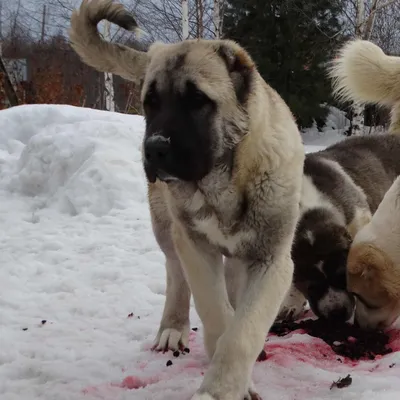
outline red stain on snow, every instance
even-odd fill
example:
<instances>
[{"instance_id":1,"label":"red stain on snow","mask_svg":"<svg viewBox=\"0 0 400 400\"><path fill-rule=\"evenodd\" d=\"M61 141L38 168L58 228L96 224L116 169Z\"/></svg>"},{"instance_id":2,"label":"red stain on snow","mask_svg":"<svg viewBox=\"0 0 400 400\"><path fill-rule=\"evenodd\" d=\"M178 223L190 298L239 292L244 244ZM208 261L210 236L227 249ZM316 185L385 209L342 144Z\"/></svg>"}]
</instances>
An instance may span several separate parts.
<instances>
[{"instance_id":1,"label":"red stain on snow","mask_svg":"<svg viewBox=\"0 0 400 400\"><path fill-rule=\"evenodd\" d=\"M196 339L196 332L192 331L189 333L189 342L195 341Z\"/></svg>"},{"instance_id":2,"label":"red stain on snow","mask_svg":"<svg viewBox=\"0 0 400 400\"><path fill-rule=\"evenodd\" d=\"M132 390L133 389L137 389L145 387L150 383L156 383L154 382L147 382L144 380L138 377L132 376L128 376L123 379L123 380L119 386L119 387Z\"/></svg>"},{"instance_id":3,"label":"red stain on snow","mask_svg":"<svg viewBox=\"0 0 400 400\"><path fill-rule=\"evenodd\" d=\"M271 361L283 367L289 367L293 365L293 362L304 362L323 369L336 369L337 366L343 365L349 367L355 367L365 360L362 361L352 360L346 357L340 356L333 352L330 346L320 339L307 337L307 341L295 341L291 340L292 335L305 333L304 331L298 330L288 335L286 339L282 338L275 340L276 335L270 335L272 341L266 343L264 349L267 354L267 361ZM394 352L400 351L400 330L392 330L388 332L390 338L389 345ZM368 371L372 372L379 368L378 364L368 368ZM377 362L382 360L385 356L377 355L374 361Z\"/></svg>"},{"instance_id":4,"label":"red stain on snow","mask_svg":"<svg viewBox=\"0 0 400 400\"><path fill-rule=\"evenodd\" d=\"M400 351L400 330L398 329L393 329L387 332L390 335L390 339L389 344L393 351L393 352L397 352Z\"/></svg>"},{"instance_id":5,"label":"red stain on snow","mask_svg":"<svg viewBox=\"0 0 400 400\"><path fill-rule=\"evenodd\" d=\"M146 387L148 385L158 382L160 380L154 378L146 379L140 378L136 376L131 375L126 377L120 382L116 382L95 386L91 386L86 388L82 390L83 394L88 395L94 395L102 392L106 393L110 389L114 388L118 388L130 390L134 390Z\"/></svg>"},{"instance_id":6,"label":"red stain on snow","mask_svg":"<svg viewBox=\"0 0 400 400\"><path fill-rule=\"evenodd\" d=\"M309 364L316 368L328 370L336 370L343 367L351 369L360 364L360 362L351 360L345 357L340 356L333 352L330 346L320 339L309 337L303 330L298 330L283 338L279 338L274 335L269 335L270 340L265 344L264 349L267 355L267 363L271 362L286 368L293 368L294 364L300 362ZM137 390L158 382L162 380L168 380L169 370L163 372L157 377L142 378L138 376L132 375L127 376L120 382L101 385L94 387L89 387L83 390L83 394L99 394L99 392L106 392L112 388L130 390ZM198 373L202 375L207 367L207 362L204 356L204 348L196 340L196 332L190 332L191 350L190 356L185 354L187 358L184 363L178 362L173 369L173 376L185 370L198 370ZM400 330L393 330L389 332L390 340L389 344L393 352L400 351ZM382 356L376 356L375 363L367 362L363 365L362 369L366 371L373 372L380 369ZM137 368L142 371L146 370L149 362L143 361L137 363ZM298 336L304 334L304 340L300 341ZM392 364L391 368L396 364Z\"/></svg>"},{"instance_id":7,"label":"red stain on snow","mask_svg":"<svg viewBox=\"0 0 400 400\"><path fill-rule=\"evenodd\" d=\"M334 353L327 343L317 340L312 340L308 342L288 342L283 341L267 343L264 350L267 352L267 360L272 361L284 367L288 367L292 365L294 361L298 361L311 364L315 366L324 367L333 363L335 364L340 363L339 359L351 366L358 364L350 360L343 361L343 358Z\"/></svg>"}]
</instances>

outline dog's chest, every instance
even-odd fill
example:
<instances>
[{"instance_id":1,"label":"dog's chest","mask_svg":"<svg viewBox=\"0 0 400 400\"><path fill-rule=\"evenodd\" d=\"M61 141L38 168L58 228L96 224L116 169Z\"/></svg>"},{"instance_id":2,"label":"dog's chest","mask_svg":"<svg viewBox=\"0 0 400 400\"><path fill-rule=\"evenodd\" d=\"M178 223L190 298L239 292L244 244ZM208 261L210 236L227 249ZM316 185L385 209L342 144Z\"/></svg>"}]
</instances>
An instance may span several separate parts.
<instances>
[{"instance_id":1,"label":"dog's chest","mask_svg":"<svg viewBox=\"0 0 400 400\"><path fill-rule=\"evenodd\" d=\"M188 212L188 216L190 220L190 226L193 231L206 237L208 241L218 247L224 256L233 256L238 252L242 244L248 240L251 235L243 229L243 217L245 205L244 200L240 198L232 191L227 190L217 194L205 195L199 191L196 192Z\"/></svg>"}]
</instances>

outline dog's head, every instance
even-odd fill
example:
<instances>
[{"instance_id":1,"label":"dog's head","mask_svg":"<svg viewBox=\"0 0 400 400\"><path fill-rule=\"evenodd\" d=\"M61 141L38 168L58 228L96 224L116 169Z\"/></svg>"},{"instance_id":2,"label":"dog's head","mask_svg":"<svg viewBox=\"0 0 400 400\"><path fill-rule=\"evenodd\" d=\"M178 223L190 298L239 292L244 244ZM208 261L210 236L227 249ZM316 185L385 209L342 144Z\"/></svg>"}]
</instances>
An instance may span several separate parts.
<instances>
[{"instance_id":1,"label":"dog's head","mask_svg":"<svg viewBox=\"0 0 400 400\"><path fill-rule=\"evenodd\" d=\"M148 64L143 77L142 100L146 123L146 131L143 145L144 167L149 181L178 179L185 181L197 181L203 178L217 165L232 162L233 149L247 130L246 102L251 88L254 65L248 54L235 43L228 41L207 41L198 40L172 44L154 44L147 54Z\"/></svg>"},{"instance_id":2,"label":"dog's head","mask_svg":"<svg viewBox=\"0 0 400 400\"><path fill-rule=\"evenodd\" d=\"M135 82L141 86L141 99L146 121L146 130L143 145L143 158L145 171L149 181L153 182L158 178L166 181L170 180L197 181L201 180L218 164L224 169L228 168L233 161L233 149L241 140L248 130L247 102L254 87L254 78L256 74L255 64L246 51L233 41L225 40L189 40L174 44L153 43L146 53L123 45L107 42L101 38L96 26L101 20L105 19L131 31L139 31L136 20L122 5L111 0L99 0L95 1L83 0L79 9L74 11L71 18L70 41L72 46L85 63L101 71L114 73Z\"/></svg>"},{"instance_id":3,"label":"dog's head","mask_svg":"<svg viewBox=\"0 0 400 400\"><path fill-rule=\"evenodd\" d=\"M347 286L349 291L354 294L356 300L355 321L363 328L378 328L383 329L388 327L397 319L400 314L400 274L396 269L395 265L386 252L373 243L365 242L354 243L349 252L347 267Z\"/></svg>"},{"instance_id":4,"label":"dog's head","mask_svg":"<svg viewBox=\"0 0 400 400\"><path fill-rule=\"evenodd\" d=\"M319 317L328 319L347 320L351 318L354 308L354 298L346 289L346 264L348 252L351 244L351 238L345 227L336 222L328 210L315 209L306 212L299 221L292 250L292 255L295 267L294 280L296 286L304 295L307 299L313 312Z\"/></svg>"}]
</instances>

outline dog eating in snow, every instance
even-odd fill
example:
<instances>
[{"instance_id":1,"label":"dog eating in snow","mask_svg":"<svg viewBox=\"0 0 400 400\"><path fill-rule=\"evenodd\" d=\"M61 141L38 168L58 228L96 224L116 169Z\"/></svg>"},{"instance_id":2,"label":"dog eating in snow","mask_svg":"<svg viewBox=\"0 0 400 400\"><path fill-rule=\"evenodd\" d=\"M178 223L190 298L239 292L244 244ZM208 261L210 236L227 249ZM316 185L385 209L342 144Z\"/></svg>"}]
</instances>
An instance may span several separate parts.
<instances>
[{"instance_id":1,"label":"dog eating in snow","mask_svg":"<svg viewBox=\"0 0 400 400\"><path fill-rule=\"evenodd\" d=\"M389 322L398 313L393 308L400 294L398 290L394 297L390 284L399 287L400 281L394 265L399 261L395 243L396 233L388 234L400 220L395 216L399 214L395 204L388 205L389 199L384 197L400 173L400 58L386 56L379 47L365 41L352 41L344 46L328 71L334 82L334 91L340 98L392 106L391 124L388 133L348 138L321 151L307 154L305 159L301 201L301 214L294 241L292 253L295 267L293 287L288 295L278 319L297 318L303 310L305 302L308 301L312 310L318 317L346 321L354 315L361 325L375 326L379 320ZM376 230L374 242L386 238L387 244L392 243L391 248L384 251L386 255L390 254L394 263L389 269L387 260L381 262L380 276L371 274L371 282L367 284L366 274L353 274L353 268L359 272L364 260L377 254L377 249L372 253L371 246L364 256L360 255L367 245L358 243L367 231ZM388 219L393 214L392 223L378 229L374 221L381 219L384 212ZM367 305L385 305L393 311L372 311ZM381 294L375 296L371 290L373 285ZM396 184L389 193L395 191ZM392 295L386 297L388 290ZM355 285L360 285L356 291ZM384 201L385 206L379 204Z\"/></svg>"},{"instance_id":2,"label":"dog eating in snow","mask_svg":"<svg viewBox=\"0 0 400 400\"><path fill-rule=\"evenodd\" d=\"M356 234L351 246L347 263L347 289L354 294L356 299L355 320L362 328L388 328L400 315L400 177L398 177L386 193L370 221ZM356 40L345 45L333 70L333 74L336 79L336 90L343 98L364 103L372 103L391 107L391 121L389 130L393 137L397 137L400 133L400 57L388 56L377 46L368 41ZM396 159L392 164L397 166L399 158L398 149L394 146L392 151L397 153Z\"/></svg>"}]
</instances>

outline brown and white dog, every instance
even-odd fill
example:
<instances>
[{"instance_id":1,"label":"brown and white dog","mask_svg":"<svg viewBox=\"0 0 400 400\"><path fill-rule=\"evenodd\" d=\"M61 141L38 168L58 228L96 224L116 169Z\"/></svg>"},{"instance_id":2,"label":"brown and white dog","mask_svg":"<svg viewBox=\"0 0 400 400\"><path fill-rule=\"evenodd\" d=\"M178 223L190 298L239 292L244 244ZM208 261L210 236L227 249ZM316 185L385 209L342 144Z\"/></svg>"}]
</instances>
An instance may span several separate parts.
<instances>
[{"instance_id":1,"label":"brown and white dog","mask_svg":"<svg viewBox=\"0 0 400 400\"><path fill-rule=\"evenodd\" d=\"M400 316L400 177L398 177L383 198L371 221L356 234L349 252L347 267L347 289L354 294L356 299L355 321L364 328L387 328ZM392 106L391 124L389 130L394 134L400 133L400 58L386 55L379 47L367 41L358 40L349 43L344 47L332 71L336 81L335 90L344 99Z\"/></svg>"},{"instance_id":2,"label":"brown and white dog","mask_svg":"<svg viewBox=\"0 0 400 400\"><path fill-rule=\"evenodd\" d=\"M231 400L258 399L251 381L251 373L255 362L264 345L265 337L277 314L292 281L293 271L291 248L299 211L304 151L296 123L289 109L280 96L263 80L249 54L236 43L228 40L188 40L173 44L153 43L146 53L101 39L96 26L103 18L129 30L137 30L136 21L122 5L109 0L83 1L79 9L72 14L70 36L72 46L85 63L99 70L112 72L141 85L141 97L146 123L143 145L143 165L148 183L148 196L154 234L166 260L167 285L165 306L155 343L156 349L173 349L188 345L190 297L193 293L195 306L203 324L205 348L210 360L210 365L193 400ZM240 284L235 294L235 311L229 301L225 276L225 266Z\"/></svg>"},{"instance_id":3,"label":"brown and white dog","mask_svg":"<svg viewBox=\"0 0 400 400\"><path fill-rule=\"evenodd\" d=\"M356 297L356 306L355 319L362 328L388 328L400 315L400 177L398 177L386 194L370 222L357 233L349 252L347 267L347 282L348 288Z\"/></svg>"}]
</instances>

